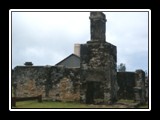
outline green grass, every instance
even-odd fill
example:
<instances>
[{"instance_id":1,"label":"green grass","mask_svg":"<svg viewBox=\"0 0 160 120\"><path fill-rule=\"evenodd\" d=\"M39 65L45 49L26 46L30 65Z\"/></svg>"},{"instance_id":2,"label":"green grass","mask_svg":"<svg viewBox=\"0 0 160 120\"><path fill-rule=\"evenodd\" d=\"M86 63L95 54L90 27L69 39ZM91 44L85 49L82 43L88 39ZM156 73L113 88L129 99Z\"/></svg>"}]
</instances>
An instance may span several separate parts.
<instances>
[{"instance_id":1,"label":"green grass","mask_svg":"<svg viewBox=\"0 0 160 120\"><path fill-rule=\"evenodd\" d=\"M46 101L41 103L39 103L36 101L25 101L23 102L17 102L16 104L16 108L88 108L90 107L84 104L76 103L59 102L50 102Z\"/></svg>"},{"instance_id":2,"label":"green grass","mask_svg":"<svg viewBox=\"0 0 160 120\"><path fill-rule=\"evenodd\" d=\"M52 109L57 108L112 108L110 109L115 108L125 108L125 106L119 105L92 105L92 104L90 105L72 102L54 102L44 101L41 103L36 102L38 101L25 101L21 102L16 102L16 107L14 108L54 108ZM140 105L140 108L148 108L143 106L141 107Z\"/></svg>"},{"instance_id":3,"label":"green grass","mask_svg":"<svg viewBox=\"0 0 160 120\"><path fill-rule=\"evenodd\" d=\"M148 104L143 105L139 106L139 108L148 108L149 107Z\"/></svg>"},{"instance_id":4,"label":"green grass","mask_svg":"<svg viewBox=\"0 0 160 120\"><path fill-rule=\"evenodd\" d=\"M116 102L127 103L133 103L134 101L134 100L122 99L121 99L118 101Z\"/></svg>"},{"instance_id":5,"label":"green grass","mask_svg":"<svg viewBox=\"0 0 160 120\"><path fill-rule=\"evenodd\" d=\"M94 105L90 104L90 105L78 103L72 102L54 102L44 101L41 103L36 102L38 101L24 101L22 102L16 102L16 107L14 108L115 108L115 106L111 105Z\"/></svg>"}]
</instances>

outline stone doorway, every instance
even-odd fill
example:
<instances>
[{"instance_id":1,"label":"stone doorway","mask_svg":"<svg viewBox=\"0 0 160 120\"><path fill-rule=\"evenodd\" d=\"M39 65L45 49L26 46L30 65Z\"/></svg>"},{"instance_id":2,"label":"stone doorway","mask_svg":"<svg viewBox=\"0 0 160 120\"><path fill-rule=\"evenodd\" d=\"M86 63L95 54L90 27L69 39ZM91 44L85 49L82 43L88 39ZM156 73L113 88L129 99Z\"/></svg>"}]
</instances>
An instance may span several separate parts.
<instances>
[{"instance_id":1,"label":"stone doorway","mask_svg":"<svg viewBox=\"0 0 160 120\"><path fill-rule=\"evenodd\" d=\"M93 104L95 99L103 99L104 98L103 91L100 86L101 86L100 82L90 81L88 81L87 84L86 99L86 103L89 104Z\"/></svg>"}]
</instances>

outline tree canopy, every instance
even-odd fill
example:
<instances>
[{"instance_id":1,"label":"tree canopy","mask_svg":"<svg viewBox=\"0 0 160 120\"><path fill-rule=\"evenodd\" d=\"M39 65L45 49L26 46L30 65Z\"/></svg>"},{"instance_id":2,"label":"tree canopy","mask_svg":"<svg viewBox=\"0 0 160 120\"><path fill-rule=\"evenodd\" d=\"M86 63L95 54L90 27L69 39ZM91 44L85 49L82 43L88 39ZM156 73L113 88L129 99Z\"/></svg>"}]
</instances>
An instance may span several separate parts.
<instances>
[{"instance_id":1,"label":"tree canopy","mask_svg":"<svg viewBox=\"0 0 160 120\"><path fill-rule=\"evenodd\" d=\"M125 64L122 63L121 62L119 66L118 64L118 72L125 72L126 71L126 67Z\"/></svg>"}]
</instances>

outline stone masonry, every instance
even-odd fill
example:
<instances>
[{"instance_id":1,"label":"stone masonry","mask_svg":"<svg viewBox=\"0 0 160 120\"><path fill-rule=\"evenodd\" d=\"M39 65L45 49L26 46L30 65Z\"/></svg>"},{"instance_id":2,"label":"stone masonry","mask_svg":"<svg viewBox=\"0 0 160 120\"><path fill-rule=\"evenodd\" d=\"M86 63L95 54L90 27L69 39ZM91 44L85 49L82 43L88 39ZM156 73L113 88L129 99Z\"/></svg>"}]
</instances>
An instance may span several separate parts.
<instances>
[{"instance_id":1,"label":"stone masonry","mask_svg":"<svg viewBox=\"0 0 160 120\"><path fill-rule=\"evenodd\" d=\"M14 69L14 73L12 73L12 81L14 92L14 96L17 97L29 97L33 96L42 95L43 99L50 99L54 101L79 101L80 97L79 91L80 85L80 74L79 68L69 68L71 69L61 67L47 66L18 66Z\"/></svg>"},{"instance_id":2,"label":"stone masonry","mask_svg":"<svg viewBox=\"0 0 160 120\"><path fill-rule=\"evenodd\" d=\"M118 99L128 99L133 100L134 98L134 94L135 80L135 72L117 72L117 80L119 88L117 95L118 93Z\"/></svg>"},{"instance_id":3,"label":"stone masonry","mask_svg":"<svg viewBox=\"0 0 160 120\"><path fill-rule=\"evenodd\" d=\"M146 102L144 101L148 101L146 99L146 95L145 80L145 72L142 70L136 70L135 75L136 75L135 78L135 88L134 86L135 94L135 101L139 102L139 103L143 104Z\"/></svg>"},{"instance_id":4,"label":"stone masonry","mask_svg":"<svg viewBox=\"0 0 160 120\"><path fill-rule=\"evenodd\" d=\"M148 91L148 88L145 83L146 82L148 81L145 81L145 73L144 71L139 69L134 72L118 72L117 74L117 78L119 87L118 94L118 99L128 99L133 100L135 101L143 104L143 103L147 102L148 97L147 96L146 92Z\"/></svg>"},{"instance_id":5,"label":"stone masonry","mask_svg":"<svg viewBox=\"0 0 160 120\"><path fill-rule=\"evenodd\" d=\"M117 55L117 51L116 46L113 45L105 41L105 26L106 20L105 15L101 12L92 12L90 13L91 27L91 41L89 41L85 44L81 45L81 72L81 90L80 88L81 100L83 102L89 103L93 103L98 99L102 99L107 101L108 103L112 103L117 100L117 74L116 69Z\"/></svg>"},{"instance_id":6,"label":"stone masonry","mask_svg":"<svg viewBox=\"0 0 160 120\"><path fill-rule=\"evenodd\" d=\"M78 61L80 58L80 66L76 68L69 68L62 66L33 66L32 62L26 62L24 66L16 66L12 71L12 83L13 95L16 97L30 97L40 95L42 95L43 100L44 99L55 101L76 101L84 103L92 104L98 101L103 101L103 102L111 104L117 101L117 99L131 99L143 104L146 100L146 94L145 81L145 75L144 71L140 70L136 70L136 72L117 72L117 47L107 42L105 34L106 30L106 18L104 13L100 12L90 12L90 28L91 40L84 44L78 44L78 45L75 51L78 56ZM66 64L69 63L65 61ZM72 63L71 61L68 62Z\"/></svg>"}]
</instances>

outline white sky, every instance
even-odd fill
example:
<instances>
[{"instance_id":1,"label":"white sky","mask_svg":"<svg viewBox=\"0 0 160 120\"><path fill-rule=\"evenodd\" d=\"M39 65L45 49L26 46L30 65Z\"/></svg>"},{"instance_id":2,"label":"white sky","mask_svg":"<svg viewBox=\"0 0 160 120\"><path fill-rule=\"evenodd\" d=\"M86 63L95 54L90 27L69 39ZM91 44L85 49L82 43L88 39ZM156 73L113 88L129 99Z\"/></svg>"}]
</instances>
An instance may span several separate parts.
<instances>
[{"instance_id":1,"label":"white sky","mask_svg":"<svg viewBox=\"0 0 160 120\"><path fill-rule=\"evenodd\" d=\"M31 61L35 65L54 65L66 57L74 52L74 44L77 43L83 44L90 40L90 22L89 18L90 12L12 12L12 68L18 65L23 65L27 61ZM125 63L126 65L127 71L134 71L138 69L148 70L148 12L104 12L106 16L107 20L106 27L106 41L113 44L117 46L117 57L118 63L116 64Z\"/></svg>"}]
</instances>

